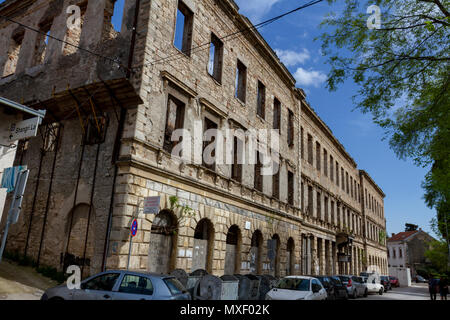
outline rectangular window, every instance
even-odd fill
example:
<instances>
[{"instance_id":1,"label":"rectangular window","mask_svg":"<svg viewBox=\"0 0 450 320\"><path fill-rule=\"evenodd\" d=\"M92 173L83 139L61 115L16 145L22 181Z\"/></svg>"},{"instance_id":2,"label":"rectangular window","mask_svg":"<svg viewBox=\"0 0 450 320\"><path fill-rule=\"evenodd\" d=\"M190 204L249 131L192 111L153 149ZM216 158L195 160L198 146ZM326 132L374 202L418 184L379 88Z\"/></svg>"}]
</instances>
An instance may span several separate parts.
<instances>
[{"instance_id":1,"label":"rectangular window","mask_svg":"<svg viewBox=\"0 0 450 320\"><path fill-rule=\"evenodd\" d=\"M254 173L254 188L257 190L262 192L263 190L263 176L261 175L262 167L262 163L261 159L262 155L261 153L257 151L256 154L256 161Z\"/></svg>"},{"instance_id":2,"label":"rectangular window","mask_svg":"<svg viewBox=\"0 0 450 320\"><path fill-rule=\"evenodd\" d=\"M324 200L324 205L325 217L325 221L328 222L329 222L329 218L328 216L329 212L328 207L328 197L325 197Z\"/></svg>"},{"instance_id":3,"label":"rectangular window","mask_svg":"<svg viewBox=\"0 0 450 320\"><path fill-rule=\"evenodd\" d=\"M353 179L354 178L350 177L350 182L351 196L353 199Z\"/></svg>"},{"instance_id":4,"label":"rectangular window","mask_svg":"<svg viewBox=\"0 0 450 320\"><path fill-rule=\"evenodd\" d=\"M293 172L289 171L288 172L288 202L292 207L294 204L294 176Z\"/></svg>"},{"instance_id":5,"label":"rectangular window","mask_svg":"<svg viewBox=\"0 0 450 320\"><path fill-rule=\"evenodd\" d=\"M257 96L257 115L264 119L265 117L265 105L266 93L266 89L264 85L261 81L258 81Z\"/></svg>"},{"instance_id":6,"label":"rectangular window","mask_svg":"<svg viewBox=\"0 0 450 320\"><path fill-rule=\"evenodd\" d=\"M236 97L244 103L246 102L246 92L247 72L247 67L239 60L237 60L236 81Z\"/></svg>"},{"instance_id":7,"label":"rectangular window","mask_svg":"<svg viewBox=\"0 0 450 320\"><path fill-rule=\"evenodd\" d=\"M18 61L21 48L24 37L24 31L23 31L16 34L11 38L9 47L7 55L7 60L4 66L2 76L5 77L15 73L17 66Z\"/></svg>"},{"instance_id":8,"label":"rectangular window","mask_svg":"<svg viewBox=\"0 0 450 320\"><path fill-rule=\"evenodd\" d=\"M312 186L308 186L308 209L307 213L308 215L312 215L313 213L313 190Z\"/></svg>"},{"instance_id":9,"label":"rectangular window","mask_svg":"<svg viewBox=\"0 0 450 320\"><path fill-rule=\"evenodd\" d=\"M339 188L339 181L340 183L339 174L339 165L337 161L336 162L336 170L335 168L336 172L336 184Z\"/></svg>"},{"instance_id":10,"label":"rectangular window","mask_svg":"<svg viewBox=\"0 0 450 320\"><path fill-rule=\"evenodd\" d=\"M174 44L176 48L177 48L185 54L190 56L191 52L192 39L193 31L193 25L194 15L192 11L180 0L178 2L178 6L176 22L176 26Z\"/></svg>"},{"instance_id":11,"label":"rectangular window","mask_svg":"<svg viewBox=\"0 0 450 320\"><path fill-rule=\"evenodd\" d=\"M331 201L331 223L334 224L335 222L335 202L333 201Z\"/></svg>"},{"instance_id":12,"label":"rectangular window","mask_svg":"<svg viewBox=\"0 0 450 320\"><path fill-rule=\"evenodd\" d=\"M209 58L208 69L209 74L217 81L221 84L222 78L223 55L223 43L216 35L212 34L211 35L210 54Z\"/></svg>"},{"instance_id":13,"label":"rectangular window","mask_svg":"<svg viewBox=\"0 0 450 320\"><path fill-rule=\"evenodd\" d=\"M317 211L316 215L317 213L317 218L321 220L322 220L321 213L321 193L319 192L317 192Z\"/></svg>"},{"instance_id":14,"label":"rectangular window","mask_svg":"<svg viewBox=\"0 0 450 320\"><path fill-rule=\"evenodd\" d=\"M318 171L321 171L321 147L319 142L316 142L316 167Z\"/></svg>"},{"instance_id":15,"label":"rectangular window","mask_svg":"<svg viewBox=\"0 0 450 320\"><path fill-rule=\"evenodd\" d=\"M346 191L348 195L349 193L349 176L347 171L346 173Z\"/></svg>"},{"instance_id":16,"label":"rectangular window","mask_svg":"<svg viewBox=\"0 0 450 320\"><path fill-rule=\"evenodd\" d=\"M304 201L304 185L302 181L301 186L301 209L304 213L305 212Z\"/></svg>"},{"instance_id":17,"label":"rectangular window","mask_svg":"<svg viewBox=\"0 0 450 320\"><path fill-rule=\"evenodd\" d=\"M300 139L301 139L300 143L301 147L301 159L304 159L304 131L302 127L301 128L301 135Z\"/></svg>"},{"instance_id":18,"label":"rectangular window","mask_svg":"<svg viewBox=\"0 0 450 320\"><path fill-rule=\"evenodd\" d=\"M278 169L275 174L272 175L272 193L273 197L279 200L280 194L279 192L280 188L280 171L279 164L275 162L274 163L274 168L276 169L276 166L278 166Z\"/></svg>"},{"instance_id":19,"label":"rectangular window","mask_svg":"<svg viewBox=\"0 0 450 320\"><path fill-rule=\"evenodd\" d=\"M235 181L241 182L242 180L242 164L243 162L241 158L243 154L243 150L244 146L242 141L236 137L234 137L233 149L233 153L232 174L232 179L237 180Z\"/></svg>"},{"instance_id":20,"label":"rectangular window","mask_svg":"<svg viewBox=\"0 0 450 320\"><path fill-rule=\"evenodd\" d=\"M310 165L313 165L313 145L312 136L308 134L308 161Z\"/></svg>"},{"instance_id":21,"label":"rectangular window","mask_svg":"<svg viewBox=\"0 0 450 320\"><path fill-rule=\"evenodd\" d=\"M33 61L33 65L35 66L44 63L47 51L48 43L50 38L49 37L51 32L51 28L53 23L53 19L49 19L39 24L39 29L41 33L38 33L37 36L35 46Z\"/></svg>"},{"instance_id":22,"label":"rectangular window","mask_svg":"<svg viewBox=\"0 0 450 320\"><path fill-rule=\"evenodd\" d=\"M332 155L330 155L330 178L333 183L334 181L334 160Z\"/></svg>"},{"instance_id":23,"label":"rectangular window","mask_svg":"<svg viewBox=\"0 0 450 320\"><path fill-rule=\"evenodd\" d=\"M288 110L288 132L288 143L289 147L293 147L294 145L294 114L289 108Z\"/></svg>"},{"instance_id":24,"label":"rectangular window","mask_svg":"<svg viewBox=\"0 0 450 320\"><path fill-rule=\"evenodd\" d=\"M323 152L324 164L324 172L325 176L328 176L328 155L326 150L324 148Z\"/></svg>"},{"instance_id":25,"label":"rectangular window","mask_svg":"<svg viewBox=\"0 0 450 320\"><path fill-rule=\"evenodd\" d=\"M182 129L184 126L184 122L185 104L179 100L170 95L169 94L168 99L166 121L166 125L164 139L164 144L163 149L171 154L173 147L179 142L171 141L173 132L178 129Z\"/></svg>"},{"instance_id":26,"label":"rectangular window","mask_svg":"<svg viewBox=\"0 0 450 320\"><path fill-rule=\"evenodd\" d=\"M344 170L341 166L341 184L342 184L341 186L343 191L345 191L345 179Z\"/></svg>"},{"instance_id":27,"label":"rectangular window","mask_svg":"<svg viewBox=\"0 0 450 320\"><path fill-rule=\"evenodd\" d=\"M206 139L204 136L203 149L203 166L204 166L209 169L215 171L216 164L215 161L216 154L215 153L215 148L211 151L205 152L207 147L212 144L216 145L215 144L215 136L212 136L211 139ZM218 125L213 121L205 117L204 122L204 132L205 132L211 129L212 130L216 130L218 129Z\"/></svg>"},{"instance_id":28,"label":"rectangular window","mask_svg":"<svg viewBox=\"0 0 450 320\"><path fill-rule=\"evenodd\" d=\"M273 129L278 130L282 129L281 128L281 102L276 98L274 98L274 103L273 122Z\"/></svg>"}]
</instances>

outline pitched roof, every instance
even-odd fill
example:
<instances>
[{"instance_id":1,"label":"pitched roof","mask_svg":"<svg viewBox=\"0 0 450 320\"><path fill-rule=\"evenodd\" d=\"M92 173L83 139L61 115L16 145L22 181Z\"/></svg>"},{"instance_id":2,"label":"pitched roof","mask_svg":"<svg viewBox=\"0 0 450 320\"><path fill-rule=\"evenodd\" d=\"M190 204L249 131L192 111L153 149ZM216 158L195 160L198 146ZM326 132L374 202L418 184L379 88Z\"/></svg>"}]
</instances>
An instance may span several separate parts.
<instances>
[{"instance_id":1,"label":"pitched roof","mask_svg":"<svg viewBox=\"0 0 450 320\"><path fill-rule=\"evenodd\" d=\"M414 231L401 232L393 235L392 237L388 238L388 241L400 241L404 240L414 234L418 233L420 231L418 230Z\"/></svg>"}]
</instances>

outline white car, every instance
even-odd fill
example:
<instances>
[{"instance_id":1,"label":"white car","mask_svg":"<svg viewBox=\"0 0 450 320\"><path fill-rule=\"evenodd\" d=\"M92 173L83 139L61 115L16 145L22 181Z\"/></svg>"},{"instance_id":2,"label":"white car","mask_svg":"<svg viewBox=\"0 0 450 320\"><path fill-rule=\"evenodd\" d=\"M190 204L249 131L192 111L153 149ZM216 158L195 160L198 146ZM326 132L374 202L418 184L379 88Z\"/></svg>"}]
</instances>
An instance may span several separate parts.
<instances>
[{"instance_id":1,"label":"white car","mask_svg":"<svg viewBox=\"0 0 450 320\"><path fill-rule=\"evenodd\" d=\"M368 277L362 277L364 286L366 287L367 291L365 291L369 294L372 293L377 293L380 295L382 295L384 291L384 287L383 286L380 282L379 277L374 276L370 276Z\"/></svg>"},{"instance_id":2,"label":"white car","mask_svg":"<svg viewBox=\"0 0 450 320\"><path fill-rule=\"evenodd\" d=\"M289 276L280 280L277 285L266 294L266 300L327 300L327 294L326 290L322 285L318 279L312 277L302 276Z\"/></svg>"}]
</instances>

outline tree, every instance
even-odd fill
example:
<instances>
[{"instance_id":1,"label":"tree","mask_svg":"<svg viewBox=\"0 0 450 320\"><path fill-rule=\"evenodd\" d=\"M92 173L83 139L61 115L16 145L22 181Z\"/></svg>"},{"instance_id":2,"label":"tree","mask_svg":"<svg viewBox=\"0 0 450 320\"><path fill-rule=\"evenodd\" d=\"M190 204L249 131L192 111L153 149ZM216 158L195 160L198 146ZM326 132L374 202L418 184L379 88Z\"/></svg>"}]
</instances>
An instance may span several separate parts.
<instances>
[{"instance_id":1,"label":"tree","mask_svg":"<svg viewBox=\"0 0 450 320\"><path fill-rule=\"evenodd\" d=\"M351 78L360 87L354 99L357 108L363 112L372 114L374 122L382 127L390 139L390 145L400 159L412 158L417 166L432 166L423 183L425 201L428 206L437 210L442 234L446 237L448 225L441 225L450 211L450 51L449 31L450 21L449 0L345 0L343 12L339 16L331 12L321 24L328 29L321 36L323 52L331 66L327 84L328 90L336 90L346 79ZM375 3L381 10L381 27L374 29L368 28L368 18L367 9ZM327 0L331 4L339 1Z\"/></svg>"},{"instance_id":2,"label":"tree","mask_svg":"<svg viewBox=\"0 0 450 320\"><path fill-rule=\"evenodd\" d=\"M430 242L430 249L425 252L425 257L430 261L432 268L442 274L448 271L448 250L446 242L442 241L434 240Z\"/></svg>"}]
</instances>

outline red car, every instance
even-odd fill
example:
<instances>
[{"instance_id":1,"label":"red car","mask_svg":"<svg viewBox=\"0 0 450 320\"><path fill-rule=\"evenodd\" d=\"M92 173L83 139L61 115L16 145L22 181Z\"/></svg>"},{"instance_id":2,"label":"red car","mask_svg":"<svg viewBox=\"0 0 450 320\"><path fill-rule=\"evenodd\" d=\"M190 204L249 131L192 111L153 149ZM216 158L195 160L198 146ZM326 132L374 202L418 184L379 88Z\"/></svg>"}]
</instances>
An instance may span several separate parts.
<instances>
[{"instance_id":1,"label":"red car","mask_svg":"<svg viewBox=\"0 0 450 320\"><path fill-rule=\"evenodd\" d=\"M392 287L398 287L400 286L399 281L397 277L390 276L389 279Z\"/></svg>"}]
</instances>

